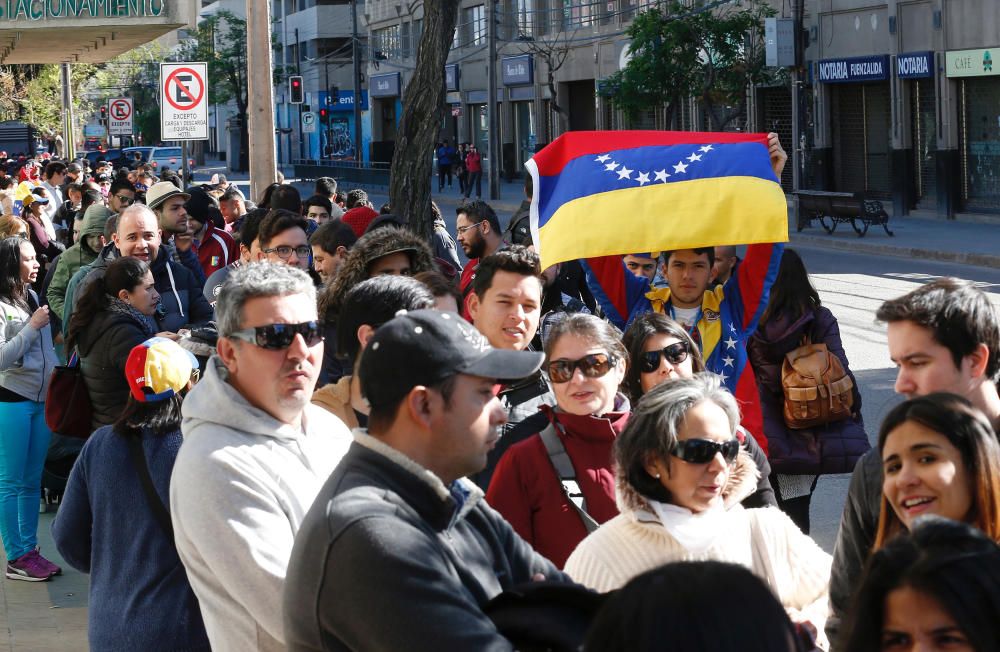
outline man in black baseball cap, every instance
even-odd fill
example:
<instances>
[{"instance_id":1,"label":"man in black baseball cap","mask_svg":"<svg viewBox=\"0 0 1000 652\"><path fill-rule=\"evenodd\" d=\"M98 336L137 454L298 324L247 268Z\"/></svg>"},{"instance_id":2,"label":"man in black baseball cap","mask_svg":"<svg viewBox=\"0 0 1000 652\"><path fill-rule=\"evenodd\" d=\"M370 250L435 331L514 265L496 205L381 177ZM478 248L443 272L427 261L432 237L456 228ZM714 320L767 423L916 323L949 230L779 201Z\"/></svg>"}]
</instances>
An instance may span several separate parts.
<instances>
[{"instance_id":1,"label":"man in black baseball cap","mask_svg":"<svg viewBox=\"0 0 1000 652\"><path fill-rule=\"evenodd\" d=\"M377 329L362 354L359 371L361 388L371 407L368 430L356 429L354 443L316 498L297 535L286 578L285 599L285 642L290 650L359 649L491 650L512 648L481 607L503 591L541 575L550 580L569 581L552 563L539 555L484 500L480 489L463 477L482 468L506 416L493 391L496 381L533 373L543 361L541 353L494 349L476 329L455 314L433 310L417 310L396 317Z\"/></svg>"}]
</instances>

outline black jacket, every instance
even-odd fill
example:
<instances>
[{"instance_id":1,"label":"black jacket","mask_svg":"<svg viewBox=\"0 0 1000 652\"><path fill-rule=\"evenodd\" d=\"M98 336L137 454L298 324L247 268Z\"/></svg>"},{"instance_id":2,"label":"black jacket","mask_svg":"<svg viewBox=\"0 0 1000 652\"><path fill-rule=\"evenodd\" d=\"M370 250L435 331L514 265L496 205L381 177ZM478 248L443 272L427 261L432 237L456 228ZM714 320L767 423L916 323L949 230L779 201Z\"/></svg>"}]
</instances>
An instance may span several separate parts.
<instances>
[{"instance_id":1,"label":"black jacket","mask_svg":"<svg viewBox=\"0 0 1000 652\"><path fill-rule=\"evenodd\" d=\"M122 413L130 391L125 376L125 363L131 349L152 335L148 329L127 314L106 310L97 314L78 335L77 344L82 372L93 407L92 428L114 423Z\"/></svg>"},{"instance_id":2,"label":"black jacket","mask_svg":"<svg viewBox=\"0 0 1000 652\"><path fill-rule=\"evenodd\" d=\"M883 478L881 459L877 448L871 448L859 461L853 471L833 553L829 595L831 614L827 621L826 631L833 650L843 649L837 645L842 623L850 606L851 598L856 588L866 561L875 539L879 515Z\"/></svg>"},{"instance_id":3,"label":"black jacket","mask_svg":"<svg viewBox=\"0 0 1000 652\"><path fill-rule=\"evenodd\" d=\"M520 538L506 521L483 500L481 491L463 479L447 487L429 472L374 437L356 431L354 443L317 496L296 537L285 581L285 638L289 651L344 650L407 650L411 652L450 650L514 650L481 608L504 590L543 574L550 581L568 581L567 577Z\"/></svg>"}]
</instances>

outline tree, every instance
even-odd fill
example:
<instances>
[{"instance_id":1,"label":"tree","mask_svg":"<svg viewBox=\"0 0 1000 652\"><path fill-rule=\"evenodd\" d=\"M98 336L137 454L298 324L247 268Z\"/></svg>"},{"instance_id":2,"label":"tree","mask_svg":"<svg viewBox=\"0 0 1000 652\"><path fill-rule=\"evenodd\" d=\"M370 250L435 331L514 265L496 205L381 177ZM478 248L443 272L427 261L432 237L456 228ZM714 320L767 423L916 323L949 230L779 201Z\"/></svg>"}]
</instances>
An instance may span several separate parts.
<instances>
[{"instance_id":1,"label":"tree","mask_svg":"<svg viewBox=\"0 0 1000 652\"><path fill-rule=\"evenodd\" d=\"M20 89L15 89L15 99L20 106L20 119L31 125L42 134L54 134L62 132L62 85L59 65L53 64L37 66L34 76L26 80ZM81 124L94 108L94 104L85 97L86 88L91 82L96 70L93 64L73 64L72 68L71 85L74 103L74 115ZM67 151L72 152L72 144L67 143Z\"/></svg>"},{"instance_id":2,"label":"tree","mask_svg":"<svg viewBox=\"0 0 1000 652\"><path fill-rule=\"evenodd\" d=\"M133 98L134 118L136 134L142 136L144 143L157 143L160 139L160 127L159 94L159 62L167 58L163 49L156 41L122 53L107 63L100 66L98 71L94 77L95 93L101 95L105 100L123 95Z\"/></svg>"},{"instance_id":3,"label":"tree","mask_svg":"<svg viewBox=\"0 0 1000 652\"><path fill-rule=\"evenodd\" d=\"M546 84L550 93L550 107L561 118L569 118L566 110L559 105L557 87L555 77L556 73L565 63L571 48L571 44L575 38L577 31L570 32L559 31L550 36L519 38L523 42L521 52L527 54L531 54L545 63L546 73Z\"/></svg>"},{"instance_id":4,"label":"tree","mask_svg":"<svg viewBox=\"0 0 1000 652\"><path fill-rule=\"evenodd\" d=\"M634 120L642 111L664 107L668 126L672 123L681 102L690 97L697 97L715 129L720 130L745 111L747 90L750 85L764 82L770 73L765 69L762 43L764 17L773 15L774 9L762 2L750 2L748 8L723 6L721 1L693 10L677 0L668 0L638 15L628 29L631 57L626 66L606 79L603 92L616 108L623 110L629 120Z\"/></svg>"},{"instance_id":5,"label":"tree","mask_svg":"<svg viewBox=\"0 0 1000 652\"><path fill-rule=\"evenodd\" d=\"M240 131L240 157L237 168L244 171L249 169L249 136L247 111L248 103L247 58L246 48L247 40L246 21L227 11L220 11L201 21L189 40L181 48L182 60L195 61L206 61L208 65L208 79L212 81L208 86L208 102L222 105L234 100Z\"/></svg>"},{"instance_id":6,"label":"tree","mask_svg":"<svg viewBox=\"0 0 1000 652\"><path fill-rule=\"evenodd\" d=\"M395 143L395 149L390 170L390 204L394 213L407 220L412 230L427 238L431 237L433 226L431 207L431 182L433 163L432 152L439 133L445 97L444 69L455 29L459 0L424 1L423 31L418 45L415 70L404 91L402 114Z\"/></svg>"}]
</instances>

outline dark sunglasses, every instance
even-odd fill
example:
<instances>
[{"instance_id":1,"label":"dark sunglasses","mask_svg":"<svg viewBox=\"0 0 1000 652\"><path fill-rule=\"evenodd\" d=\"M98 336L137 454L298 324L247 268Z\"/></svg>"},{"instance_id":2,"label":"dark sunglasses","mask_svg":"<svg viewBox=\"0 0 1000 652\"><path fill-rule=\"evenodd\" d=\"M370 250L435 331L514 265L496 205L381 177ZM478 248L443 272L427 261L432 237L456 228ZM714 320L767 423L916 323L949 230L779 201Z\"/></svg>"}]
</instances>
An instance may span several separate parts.
<instances>
[{"instance_id":1,"label":"dark sunglasses","mask_svg":"<svg viewBox=\"0 0 1000 652\"><path fill-rule=\"evenodd\" d=\"M704 439L689 439L678 442L672 452L674 456L693 464L705 464L710 462L720 452L727 463L733 463L739 451L739 442L736 438L723 442Z\"/></svg>"},{"instance_id":2,"label":"dark sunglasses","mask_svg":"<svg viewBox=\"0 0 1000 652\"><path fill-rule=\"evenodd\" d=\"M228 337L245 341L264 349L275 350L282 350L288 348L294 340L296 334L301 334L310 348L315 346L324 340L321 327L318 321L311 321L295 324L274 324L240 330L232 333Z\"/></svg>"},{"instance_id":3,"label":"dark sunglasses","mask_svg":"<svg viewBox=\"0 0 1000 652\"><path fill-rule=\"evenodd\" d=\"M690 352L690 345L686 342L680 341L669 345L662 349L642 353L639 359L640 367L640 371L644 373L649 373L657 371L660 366L661 356L665 358L671 364L675 365L684 362L687 358Z\"/></svg>"},{"instance_id":4,"label":"dark sunglasses","mask_svg":"<svg viewBox=\"0 0 1000 652\"><path fill-rule=\"evenodd\" d=\"M128 206L136 202L135 198L123 195L116 195L115 198L122 204Z\"/></svg>"},{"instance_id":5,"label":"dark sunglasses","mask_svg":"<svg viewBox=\"0 0 1000 652\"><path fill-rule=\"evenodd\" d=\"M564 383L569 381L578 367L587 378L598 378L604 376L618 363L618 359L605 353L599 353L586 356L578 360L556 360L549 363L547 369L550 380L554 383Z\"/></svg>"}]
</instances>

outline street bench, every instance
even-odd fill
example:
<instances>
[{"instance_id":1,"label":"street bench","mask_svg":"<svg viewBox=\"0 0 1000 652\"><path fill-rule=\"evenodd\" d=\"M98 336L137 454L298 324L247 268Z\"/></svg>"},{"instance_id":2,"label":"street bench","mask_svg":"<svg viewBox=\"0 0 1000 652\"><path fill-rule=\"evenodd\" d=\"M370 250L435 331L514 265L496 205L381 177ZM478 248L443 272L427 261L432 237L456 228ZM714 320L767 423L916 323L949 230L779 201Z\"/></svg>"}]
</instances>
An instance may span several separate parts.
<instances>
[{"instance_id":1,"label":"street bench","mask_svg":"<svg viewBox=\"0 0 1000 652\"><path fill-rule=\"evenodd\" d=\"M797 228L800 232L814 220L818 219L824 230L832 234L839 223L850 223L859 237L863 237L872 224L882 226L889 236L895 235L888 227L888 215L880 201L866 198L862 193L855 193L809 190L800 190L794 192L798 199L799 206Z\"/></svg>"}]
</instances>

